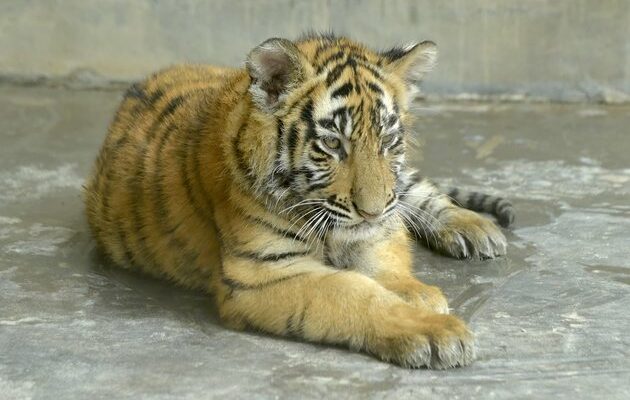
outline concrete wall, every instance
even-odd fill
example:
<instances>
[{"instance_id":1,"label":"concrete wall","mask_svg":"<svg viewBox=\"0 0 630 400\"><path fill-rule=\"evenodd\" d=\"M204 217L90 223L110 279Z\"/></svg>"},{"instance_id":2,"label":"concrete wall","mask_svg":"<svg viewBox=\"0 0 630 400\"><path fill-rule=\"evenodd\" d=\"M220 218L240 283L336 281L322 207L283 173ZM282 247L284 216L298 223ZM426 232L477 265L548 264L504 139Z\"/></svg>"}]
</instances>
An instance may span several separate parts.
<instances>
[{"instance_id":1,"label":"concrete wall","mask_svg":"<svg viewBox=\"0 0 630 400\"><path fill-rule=\"evenodd\" d=\"M169 64L186 61L239 65L250 48L270 36L295 37L308 28L321 29L331 28L379 47L416 40L431 39L438 43L441 53L437 71L428 78L424 88L429 94L460 95L530 96L557 100L630 101L630 0L463 0L438 1L420 0L312 0L263 0L255 1L233 0L6 0L0 2L0 76L6 80L31 80L38 78L88 83L131 80Z\"/></svg>"}]
</instances>

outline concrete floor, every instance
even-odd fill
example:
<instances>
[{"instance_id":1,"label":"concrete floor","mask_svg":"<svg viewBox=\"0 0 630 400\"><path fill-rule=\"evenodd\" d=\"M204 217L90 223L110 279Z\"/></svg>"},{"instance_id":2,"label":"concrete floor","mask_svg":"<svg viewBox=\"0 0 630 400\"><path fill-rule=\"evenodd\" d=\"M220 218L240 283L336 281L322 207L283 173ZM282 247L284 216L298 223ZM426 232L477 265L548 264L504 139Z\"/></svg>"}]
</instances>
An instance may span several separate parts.
<instances>
[{"instance_id":1,"label":"concrete floor","mask_svg":"<svg viewBox=\"0 0 630 400\"><path fill-rule=\"evenodd\" d=\"M159 399L250 398L378 398L407 399L427 395L431 398L630 398L630 196L630 106L498 104L421 104L417 129L425 155L414 160L428 175L472 189L502 194L513 200L517 211L517 223L509 235L508 257L490 261L456 261L434 255L419 246L417 253L417 275L444 288L456 313L469 320L478 338L478 359L471 367L446 371L406 370L342 349L313 345L250 333L235 333L220 327L208 297L114 268L96 254L84 220L80 188L103 137L120 93L2 86L0 90L0 399L154 398Z\"/></svg>"}]
</instances>

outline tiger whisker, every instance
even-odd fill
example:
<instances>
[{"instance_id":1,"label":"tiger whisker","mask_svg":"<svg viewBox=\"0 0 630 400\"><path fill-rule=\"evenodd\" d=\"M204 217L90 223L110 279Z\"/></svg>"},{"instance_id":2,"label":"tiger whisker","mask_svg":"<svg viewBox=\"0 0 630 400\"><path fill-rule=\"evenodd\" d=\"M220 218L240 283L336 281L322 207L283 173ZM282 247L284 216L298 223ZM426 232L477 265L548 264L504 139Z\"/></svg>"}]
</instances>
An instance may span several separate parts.
<instances>
[{"instance_id":1,"label":"tiger whisker","mask_svg":"<svg viewBox=\"0 0 630 400\"><path fill-rule=\"evenodd\" d=\"M311 244L311 239L313 239L314 238L310 236L315 233L318 228L318 226L321 222L326 216L327 212L323 208L321 214L315 221L312 226L309 230L305 235L308 239L307 240L307 246L310 252Z\"/></svg>"},{"instance_id":2,"label":"tiger whisker","mask_svg":"<svg viewBox=\"0 0 630 400\"><path fill-rule=\"evenodd\" d=\"M317 204L323 204L325 201L325 199L305 199L284 209L278 212L280 213L278 214L282 214L287 212L297 207L301 206Z\"/></svg>"},{"instance_id":3,"label":"tiger whisker","mask_svg":"<svg viewBox=\"0 0 630 400\"><path fill-rule=\"evenodd\" d=\"M419 231L418 230L418 224L416 223L407 215L404 212L410 212L403 208L402 210L403 212L399 212L398 215L407 222L406 225L410 226L414 231L419 238L423 238L427 241L427 247L429 244L427 232L424 225L421 219L420 223L420 227L425 235L421 235Z\"/></svg>"},{"instance_id":4,"label":"tiger whisker","mask_svg":"<svg viewBox=\"0 0 630 400\"><path fill-rule=\"evenodd\" d=\"M319 250L319 244L324 242L326 231L330 217L330 213L325 213L326 217L321 225L320 229L317 231L316 238L317 239L315 251Z\"/></svg>"},{"instance_id":5,"label":"tiger whisker","mask_svg":"<svg viewBox=\"0 0 630 400\"><path fill-rule=\"evenodd\" d=\"M403 201L399 201L401 208L416 218L419 222L425 234L425 239L428 241L426 226L429 234L431 234L436 243L438 242L435 232L440 227L436 225L442 223L430 214L423 210L417 207L414 209L413 205L410 204ZM427 218L433 218L434 222L433 222ZM423 212L421 214L417 212Z\"/></svg>"},{"instance_id":6,"label":"tiger whisker","mask_svg":"<svg viewBox=\"0 0 630 400\"><path fill-rule=\"evenodd\" d=\"M307 231L305 230L309 229L309 225L325 211L319 207L318 209L316 209L317 212L307 220L305 224L299 229L296 235L297 236L299 237L302 231ZM307 242L307 248L308 246L308 236L306 236Z\"/></svg>"},{"instance_id":7,"label":"tiger whisker","mask_svg":"<svg viewBox=\"0 0 630 400\"><path fill-rule=\"evenodd\" d=\"M303 214L299 214L295 216L290 220L289 219L289 223L293 222L286 231L282 238L285 239L287 234L291 231L291 228L300 221L300 219L304 218L308 215L313 213L319 210L319 208L312 208L314 209L310 210ZM298 231L295 235L292 241L296 241L299 236L300 231Z\"/></svg>"},{"instance_id":8,"label":"tiger whisker","mask_svg":"<svg viewBox=\"0 0 630 400\"><path fill-rule=\"evenodd\" d=\"M440 193L436 195L414 193L410 192L402 192L397 195L401 196L422 197L424 197L434 199L442 199L446 198L450 200L452 202L456 204L460 204L459 203L456 199L449 195L445 193Z\"/></svg>"},{"instance_id":9,"label":"tiger whisker","mask_svg":"<svg viewBox=\"0 0 630 400\"><path fill-rule=\"evenodd\" d=\"M428 211L414 205L413 204L402 201L402 203L406 205L408 207L413 211L415 212L419 212L426 216L427 218L431 218L434 222L437 228L443 228L444 224L437 218L429 212Z\"/></svg>"},{"instance_id":10,"label":"tiger whisker","mask_svg":"<svg viewBox=\"0 0 630 400\"><path fill-rule=\"evenodd\" d=\"M424 237L427 241L427 245L429 244L426 235L421 235L417 228L416 224L407 216L403 213L399 212L396 215L402 222L404 225L408 226L415 232L417 237L419 238ZM421 227L423 230L424 231L424 227Z\"/></svg>"},{"instance_id":11,"label":"tiger whisker","mask_svg":"<svg viewBox=\"0 0 630 400\"><path fill-rule=\"evenodd\" d=\"M442 228L443 224L429 212L414 205L403 201L399 201L403 206L407 208L408 211L412 213L419 218L422 218L425 222L429 224L431 228ZM431 218L434 222L432 226L430 223L431 221L426 218Z\"/></svg>"}]
</instances>

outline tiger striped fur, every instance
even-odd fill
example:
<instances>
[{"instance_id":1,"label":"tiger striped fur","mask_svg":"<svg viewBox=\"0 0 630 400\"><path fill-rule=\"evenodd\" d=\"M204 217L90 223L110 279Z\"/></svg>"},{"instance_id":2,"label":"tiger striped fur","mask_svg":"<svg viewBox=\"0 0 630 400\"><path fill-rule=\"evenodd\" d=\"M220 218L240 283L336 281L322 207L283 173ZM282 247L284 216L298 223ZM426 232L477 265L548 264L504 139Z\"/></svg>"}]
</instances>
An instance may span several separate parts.
<instances>
[{"instance_id":1,"label":"tiger striped fur","mask_svg":"<svg viewBox=\"0 0 630 400\"><path fill-rule=\"evenodd\" d=\"M222 322L234 329L253 329L315 342L342 344L406 367L446 368L470 364L474 357L473 335L462 321L448 313L447 301L439 289L420 282L412 275L412 245L409 229L424 237L431 247L455 257L493 257L505 253L506 240L492 221L459 206L497 213L504 222L508 203L501 199L489 209L487 197L477 205L452 192L453 200L405 165L405 149L411 123L409 112L411 97L410 82L418 80L435 64L436 47L430 41L378 53L346 38L314 35L295 42L271 38L249 52L244 70L206 66L178 66L160 72L129 88L116 114L85 189L88 221L98 245L116 264L175 281L184 286L203 289L214 295Z\"/></svg>"}]
</instances>

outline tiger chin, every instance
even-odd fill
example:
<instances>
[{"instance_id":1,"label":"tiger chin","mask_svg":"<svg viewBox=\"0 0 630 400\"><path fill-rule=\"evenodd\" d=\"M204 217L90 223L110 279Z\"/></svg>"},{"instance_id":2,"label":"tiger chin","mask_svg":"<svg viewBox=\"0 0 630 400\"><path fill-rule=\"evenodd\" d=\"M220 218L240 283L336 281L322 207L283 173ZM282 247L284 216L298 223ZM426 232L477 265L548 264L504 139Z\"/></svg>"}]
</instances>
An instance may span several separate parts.
<instances>
[{"instance_id":1,"label":"tiger chin","mask_svg":"<svg viewBox=\"0 0 630 400\"><path fill-rule=\"evenodd\" d=\"M435 65L436 45L428 41L379 52L346 38L329 35L310 35L294 41L272 37L251 50L242 69L197 65L176 66L159 72L127 89L84 190L88 221L98 247L118 265L174 281L182 286L204 290L214 296L222 322L235 330L249 329L321 343L340 344L405 367L448 368L470 364L475 357L474 336L463 321L449 313L447 301L440 289L420 282L412 273L413 240L417 238L439 252L458 258L492 258L506 253L506 239L495 223L473 211L492 213L503 227L513 222L512 205L502 198L438 187L406 164L405 153L412 126L409 109L414 85Z\"/></svg>"}]
</instances>

